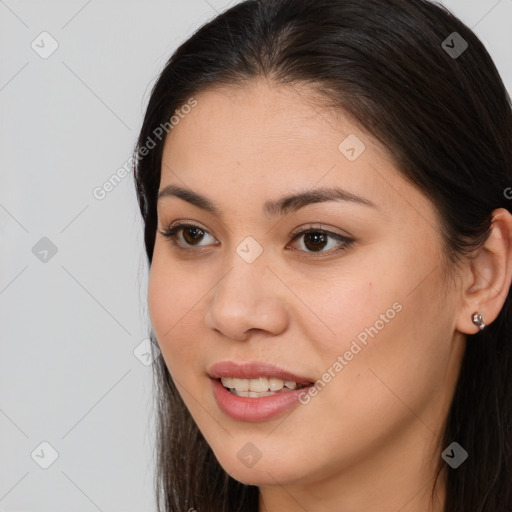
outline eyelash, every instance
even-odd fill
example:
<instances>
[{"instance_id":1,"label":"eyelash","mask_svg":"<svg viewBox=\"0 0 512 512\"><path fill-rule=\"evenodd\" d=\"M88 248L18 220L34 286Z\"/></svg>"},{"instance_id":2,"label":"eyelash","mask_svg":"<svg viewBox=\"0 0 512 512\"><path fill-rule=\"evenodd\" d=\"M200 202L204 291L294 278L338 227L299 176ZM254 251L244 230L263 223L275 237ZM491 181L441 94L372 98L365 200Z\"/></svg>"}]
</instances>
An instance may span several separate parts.
<instances>
[{"instance_id":1,"label":"eyelash","mask_svg":"<svg viewBox=\"0 0 512 512\"><path fill-rule=\"evenodd\" d=\"M301 236L311 233L317 233L325 235L338 241L344 243L341 247L324 252L319 252L298 250L298 251L313 255L312 258L322 258L326 255L330 256L337 253L346 251L355 241L354 239L335 233L318 228L311 227L291 234L292 238L292 242ZM193 246L189 246L183 247L177 238L178 236L178 232L187 228L195 228L205 233L209 233L201 227L194 224L184 223L179 223L163 231L160 231L160 234L169 240L178 250L196 253L203 250L193 248ZM198 246L203 248L206 246Z\"/></svg>"}]
</instances>

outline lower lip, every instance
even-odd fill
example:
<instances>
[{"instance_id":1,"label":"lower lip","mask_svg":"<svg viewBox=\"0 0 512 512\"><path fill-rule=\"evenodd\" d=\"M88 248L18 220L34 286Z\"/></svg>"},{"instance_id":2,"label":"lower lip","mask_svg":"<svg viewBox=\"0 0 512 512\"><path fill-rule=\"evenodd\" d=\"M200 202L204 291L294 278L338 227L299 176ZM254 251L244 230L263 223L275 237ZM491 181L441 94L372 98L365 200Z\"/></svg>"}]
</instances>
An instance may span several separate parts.
<instances>
[{"instance_id":1,"label":"lower lip","mask_svg":"<svg viewBox=\"0 0 512 512\"><path fill-rule=\"evenodd\" d=\"M235 420L244 421L263 421L275 418L290 408L300 403L298 399L300 394L307 391L309 387L304 387L297 390L278 393L274 395L266 396L255 398L239 396L229 392L218 380L212 379L213 393L219 407L223 412Z\"/></svg>"}]
</instances>

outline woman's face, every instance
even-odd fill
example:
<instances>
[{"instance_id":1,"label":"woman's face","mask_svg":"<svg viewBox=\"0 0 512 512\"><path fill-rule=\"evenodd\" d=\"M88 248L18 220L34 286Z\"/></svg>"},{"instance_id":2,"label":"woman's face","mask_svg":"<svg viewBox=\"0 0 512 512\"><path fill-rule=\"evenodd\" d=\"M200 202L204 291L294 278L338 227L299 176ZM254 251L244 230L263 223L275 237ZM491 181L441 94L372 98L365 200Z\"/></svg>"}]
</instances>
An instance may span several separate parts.
<instances>
[{"instance_id":1,"label":"woman's face","mask_svg":"<svg viewBox=\"0 0 512 512\"><path fill-rule=\"evenodd\" d=\"M149 282L149 313L166 364L189 411L224 469L243 483L266 486L320 482L344 474L355 478L377 466L411 468L415 477L438 461L442 448L436 443L452 397L463 347L463 336L455 330L459 294L443 275L442 242L435 209L425 196L400 176L383 147L346 117L315 106L304 91L256 82L251 89L235 88L205 92L195 97L197 104L168 135L163 154L160 192L172 185L191 192L180 197L168 188L158 202L158 226ZM254 378L223 382L244 395L243 389L279 389L288 376L264 365L271 365L296 376L295 380L317 384L294 392L283 390L267 396L239 396L229 391L217 380L218 375ZM178 223L193 225L176 231L174 240L161 234ZM237 370L222 364L227 362L245 366ZM197 195L205 199L202 204L193 200ZM283 200L299 194L299 199Z\"/></svg>"}]
</instances>

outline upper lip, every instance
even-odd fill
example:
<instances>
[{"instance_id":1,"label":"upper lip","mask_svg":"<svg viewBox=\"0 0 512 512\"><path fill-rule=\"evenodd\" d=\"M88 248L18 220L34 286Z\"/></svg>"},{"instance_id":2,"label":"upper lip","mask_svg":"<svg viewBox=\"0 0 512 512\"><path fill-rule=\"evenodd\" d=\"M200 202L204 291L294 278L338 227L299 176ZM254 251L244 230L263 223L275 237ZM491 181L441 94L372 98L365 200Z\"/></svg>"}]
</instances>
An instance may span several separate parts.
<instances>
[{"instance_id":1,"label":"upper lip","mask_svg":"<svg viewBox=\"0 0 512 512\"><path fill-rule=\"evenodd\" d=\"M236 363L232 361L224 361L214 364L209 368L208 373L211 378L217 379L225 377L231 377L243 379L255 379L259 377L278 378L287 381L293 381L299 384L312 384L314 380L307 377L297 375L271 364L260 362L256 362Z\"/></svg>"}]
</instances>

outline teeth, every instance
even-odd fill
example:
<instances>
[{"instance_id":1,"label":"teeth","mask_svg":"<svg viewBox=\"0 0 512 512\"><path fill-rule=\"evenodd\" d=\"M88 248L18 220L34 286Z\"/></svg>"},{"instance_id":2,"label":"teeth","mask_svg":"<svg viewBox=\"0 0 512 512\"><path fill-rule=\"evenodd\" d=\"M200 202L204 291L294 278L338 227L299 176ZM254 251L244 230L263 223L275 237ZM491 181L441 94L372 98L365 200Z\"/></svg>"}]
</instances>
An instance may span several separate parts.
<instances>
[{"instance_id":1,"label":"teeth","mask_svg":"<svg viewBox=\"0 0 512 512\"><path fill-rule=\"evenodd\" d=\"M245 397L258 398L260 397L274 395L278 393L273 391L267 392L255 392L249 391L245 392L241 391L240 392L234 389L230 389L229 391L234 394L238 396Z\"/></svg>"},{"instance_id":2,"label":"teeth","mask_svg":"<svg viewBox=\"0 0 512 512\"><path fill-rule=\"evenodd\" d=\"M249 391L249 388L250 380L244 379L233 378L232 380L233 384L232 386L233 388L238 390L239 391L245 391L243 392Z\"/></svg>"},{"instance_id":3,"label":"teeth","mask_svg":"<svg viewBox=\"0 0 512 512\"><path fill-rule=\"evenodd\" d=\"M253 379L242 379L230 377L222 377L221 381L224 387L231 389L235 391L244 393L244 395L238 395L241 396L253 396L249 393L258 393L254 396L266 396L265 393L269 391L274 392L282 390L286 391L296 389L303 386L298 386L296 382L292 381L286 381L276 378L261 377Z\"/></svg>"},{"instance_id":4,"label":"teeth","mask_svg":"<svg viewBox=\"0 0 512 512\"><path fill-rule=\"evenodd\" d=\"M276 391L282 389L285 383L283 380L276 378L272 378L268 379L269 383L269 387L271 391Z\"/></svg>"},{"instance_id":5,"label":"teeth","mask_svg":"<svg viewBox=\"0 0 512 512\"><path fill-rule=\"evenodd\" d=\"M233 384L234 379L230 377L226 377L221 379L223 385L228 388L234 388L234 382Z\"/></svg>"},{"instance_id":6,"label":"teeth","mask_svg":"<svg viewBox=\"0 0 512 512\"><path fill-rule=\"evenodd\" d=\"M254 392L258 392L259 393L268 391L269 387L269 384L268 379L262 377L260 378L254 379L250 379L249 382L248 387L248 391ZM236 387L236 385L235 384L235 389L243 390ZM240 381L242 380L240 379L235 379Z\"/></svg>"}]
</instances>

